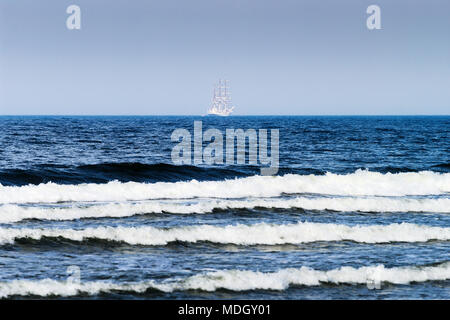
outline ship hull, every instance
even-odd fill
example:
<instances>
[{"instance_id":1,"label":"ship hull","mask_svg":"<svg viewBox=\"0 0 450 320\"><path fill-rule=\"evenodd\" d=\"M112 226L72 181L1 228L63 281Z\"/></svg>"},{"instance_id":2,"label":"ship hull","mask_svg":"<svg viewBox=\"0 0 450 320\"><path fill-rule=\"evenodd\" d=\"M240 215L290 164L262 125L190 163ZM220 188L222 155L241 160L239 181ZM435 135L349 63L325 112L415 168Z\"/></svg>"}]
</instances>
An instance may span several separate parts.
<instances>
[{"instance_id":1,"label":"ship hull","mask_svg":"<svg viewBox=\"0 0 450 320\"><path fill-rule=\"evenodd\" d=\"M206 114L206 116L211 117L227 117L230 115L226 114Z\"/></svg>"}]
</instances>

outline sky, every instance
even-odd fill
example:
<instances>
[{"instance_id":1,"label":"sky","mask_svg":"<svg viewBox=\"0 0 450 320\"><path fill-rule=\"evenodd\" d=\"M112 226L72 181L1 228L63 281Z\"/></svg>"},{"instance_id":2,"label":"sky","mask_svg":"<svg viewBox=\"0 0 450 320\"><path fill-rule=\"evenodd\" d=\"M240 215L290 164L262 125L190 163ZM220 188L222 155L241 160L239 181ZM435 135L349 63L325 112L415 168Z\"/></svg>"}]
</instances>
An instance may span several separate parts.
<instances>
[{"instance_id":1,"label":"sky","mask_svg":"<svg viewBox=\"0 0 450 320\"><path fill-rule=\"evenodd\" d=\"M36 114L79 115L205 115L212 97L213 85L219 79L229 79L236 115L357 115L450 114L450 1L444 0L166 0L69 0L0 0L0 115ZM381 10L381 30L369 30L366 25L367 6L377 4ZM81 8L81 30L70 30L66 27L67 7L74 4Z\"/></svg>"}]
</instances>

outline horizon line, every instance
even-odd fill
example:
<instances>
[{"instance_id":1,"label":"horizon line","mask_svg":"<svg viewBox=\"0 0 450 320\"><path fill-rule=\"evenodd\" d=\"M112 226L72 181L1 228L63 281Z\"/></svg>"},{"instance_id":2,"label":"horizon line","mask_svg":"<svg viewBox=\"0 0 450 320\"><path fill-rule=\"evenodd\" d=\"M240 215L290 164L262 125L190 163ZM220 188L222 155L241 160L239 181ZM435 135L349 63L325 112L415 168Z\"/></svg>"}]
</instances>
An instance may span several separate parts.
<instances>
[{"instance_id":1,"label":"horizon line","mask_svg":"<svg viewBox=\"0 0 450 320\"><path fill-rule=\"evenodd\" d=\"M450 114L277 114L238 114L234 115L219 117L214 117L217 118L240 117L264 117L268 116L275 117L291 117L295 116L302 117L341 117L350 116L357 117L374 117L379 116L383 117L420 116L450 116ZM65 117L71 116L76 117L126 117L126 116L135 117L167 116L180 117L205 117L208 115L200 114L190 114L186 115L180 114L0 114L0 117L26 117L41 116L56 117L60 116Z\"/></svg>"}]
</instances>

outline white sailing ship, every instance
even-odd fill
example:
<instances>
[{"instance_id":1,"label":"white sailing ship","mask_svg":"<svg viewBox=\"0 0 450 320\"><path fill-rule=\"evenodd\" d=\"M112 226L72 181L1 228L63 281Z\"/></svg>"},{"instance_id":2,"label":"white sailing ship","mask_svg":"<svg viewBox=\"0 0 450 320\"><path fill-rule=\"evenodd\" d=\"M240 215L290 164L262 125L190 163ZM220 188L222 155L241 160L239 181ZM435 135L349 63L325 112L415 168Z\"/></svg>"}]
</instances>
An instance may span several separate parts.
<instances>
[{"instance_id":1,"label":"white sailing ship","mask_svg":"<svg viewBox=\"0 0 450 320\"><path fill-rule=\"evenodd\" d=\"M229 116L233 112L234 108L231 104L231 98L230 91L228 85L228 80L219 80L218 84L214 88L214 93L211 106L207 111L207 115L222 116Z\"/></svg>"}]
</instances>

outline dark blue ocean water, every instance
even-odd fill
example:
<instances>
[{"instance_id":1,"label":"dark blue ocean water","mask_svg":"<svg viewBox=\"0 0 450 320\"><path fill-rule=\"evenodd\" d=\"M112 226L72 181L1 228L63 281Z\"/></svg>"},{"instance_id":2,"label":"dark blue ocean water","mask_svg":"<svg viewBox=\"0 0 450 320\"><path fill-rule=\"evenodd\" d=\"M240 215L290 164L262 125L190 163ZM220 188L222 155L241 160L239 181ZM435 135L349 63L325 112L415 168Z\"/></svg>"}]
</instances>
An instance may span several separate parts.
<instances>
[{"instance_id":1,"label":"dark blue ocean water","mask_svg":"<svg viewBox=\"0 0 450 320\"><path fill-rule=\"evenodd\" d=\"M450 116L422 117L284 117L276 116L215 118L170 116L146 117L5 116L0 120L0 298L124 298L129 299L188 298L350 299L450 299ZM202 121L204 131L214 127L225 134L226 129L279 129L279 171L276 177L262 177L259 165L174 165L170 154L176 143L170 140L174 129L184 128L193 134L194 121Z\"/></svg>"}]
</instances>

